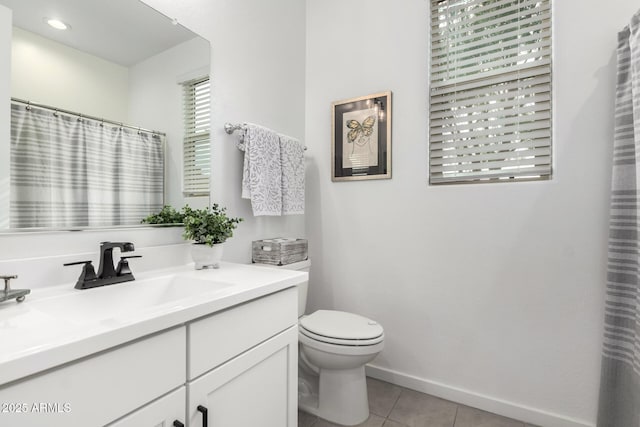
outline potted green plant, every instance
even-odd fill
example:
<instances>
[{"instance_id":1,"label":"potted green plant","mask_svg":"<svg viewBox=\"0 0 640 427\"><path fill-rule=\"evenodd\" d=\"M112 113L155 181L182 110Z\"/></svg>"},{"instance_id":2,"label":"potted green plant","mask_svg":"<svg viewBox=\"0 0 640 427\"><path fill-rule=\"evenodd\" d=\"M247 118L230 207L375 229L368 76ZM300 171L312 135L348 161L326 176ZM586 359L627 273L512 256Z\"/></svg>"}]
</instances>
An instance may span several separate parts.
<instances>
[{"instance_id":1,"label":"potted green plant","mask_svg":"<svg viewBox=\"0 0 640 427\"><path fill-rule=\"evenodd\" d=\"M226 213L226 208L221 207L217 204L213 204L212 208L195 209L185 206L182 211L183 215L184 230L183 237L188 240L194 240L194 244L192 248L192 256L195 263L195 268L199 270L205 267L218 268L223 252L223 243L229 238L233 236L233 230L237 228L237 224L244 220L241 218L229 218Z\"/></svg>"}]
</instances>

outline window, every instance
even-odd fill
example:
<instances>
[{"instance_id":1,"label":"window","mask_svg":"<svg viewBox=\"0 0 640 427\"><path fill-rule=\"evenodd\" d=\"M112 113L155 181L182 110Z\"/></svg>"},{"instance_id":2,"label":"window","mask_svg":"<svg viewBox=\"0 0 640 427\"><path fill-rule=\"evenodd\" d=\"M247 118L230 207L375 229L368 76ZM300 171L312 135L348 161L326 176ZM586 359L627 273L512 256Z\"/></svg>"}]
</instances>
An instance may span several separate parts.
<instances>
[{"instance_id":1,"label":"window","mask_svg":"<svg viewBox=\"0 0 640 427\"><path fill-rule=\"evenodd\" d=\"M430 145L430 184L462 182L495 182L528 179L545 179L551 177L551 107L551 0L431 0Z\"/></svg>"},{"instance_id":2,"label":"window","mask_svg":"<svg viewBox=\"0 0 640 427\"><path fill-rule=\"evenodd\" d=\"M184 159L183 182L183 191L185 195L194 196L208 196L210 185L210 167L211 163L210 154L210 86L209 77L187 81L182 84L184 95L184 130L183 153Z\"/></svg>"}]
</instances>

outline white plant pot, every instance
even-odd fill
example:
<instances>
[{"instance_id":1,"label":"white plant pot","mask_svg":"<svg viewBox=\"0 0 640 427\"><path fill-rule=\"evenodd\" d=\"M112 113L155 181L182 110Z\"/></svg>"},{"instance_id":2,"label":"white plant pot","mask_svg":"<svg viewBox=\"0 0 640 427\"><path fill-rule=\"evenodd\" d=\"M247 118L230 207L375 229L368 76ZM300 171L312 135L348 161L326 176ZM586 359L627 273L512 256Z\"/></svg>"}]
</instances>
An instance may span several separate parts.
<instances>
[{"instance_id":1,"label":"white plant pot","mask_svg":"<svg viewBox=\"0 0 640 427\"><path fill-rule=\"evenodd\" d=\"M204 268L218 268L223 254L223 243L213 245L212 247L205 244L196 243L192 245L192 250L191 252L193 260L195 264L195 269L200 270Z\"/></svg>"}]
</instances>

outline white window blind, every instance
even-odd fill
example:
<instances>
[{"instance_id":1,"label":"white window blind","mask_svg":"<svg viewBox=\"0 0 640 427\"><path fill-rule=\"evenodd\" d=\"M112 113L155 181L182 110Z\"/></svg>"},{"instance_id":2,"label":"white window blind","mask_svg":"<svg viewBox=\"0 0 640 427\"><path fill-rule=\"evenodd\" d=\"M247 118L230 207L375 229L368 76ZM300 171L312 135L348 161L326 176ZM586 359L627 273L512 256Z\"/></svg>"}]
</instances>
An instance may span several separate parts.
<instances>
[{"instance_id":1,"label":"white window blind","mask_svg":"<svg viewBox=\"0 0 640 427\"><path fill-rule=\"evenodd\" d=\"M551 176L551 105L551 0L431 0L430 177L431 184L462 182L491 182L522 179L545 179Z\"/></svg>"},{"instance_id":2,"label":"white window blind","mask_svg":"<svg viewBox=\"0 0 640 427\"><path fill-rule=\"evenodd\" d=\"M209 195L210 163L210 86L209 77L187 81L182 84L184 93L184 127L185 131L183 145L184 155L183 184L183 192L187 195L197 196L202 195Z\"/></svg>"}]
</instances>

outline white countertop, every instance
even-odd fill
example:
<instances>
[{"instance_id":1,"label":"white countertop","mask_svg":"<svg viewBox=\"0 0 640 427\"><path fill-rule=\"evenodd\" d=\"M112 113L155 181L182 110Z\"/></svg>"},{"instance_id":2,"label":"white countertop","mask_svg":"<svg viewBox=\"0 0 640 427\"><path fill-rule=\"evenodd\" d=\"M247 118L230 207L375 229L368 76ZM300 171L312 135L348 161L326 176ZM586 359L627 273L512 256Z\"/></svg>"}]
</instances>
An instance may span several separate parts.
<instances>
[{"instance_id":1,"label":"white countertop","mask_svg":"<svg viewBox=\"0 0 640 427\"><path fill-rule=\"evenodd\" d=\"M192 265L137 274L134 281L85 290L76 290L72 284L33 290L22 303L11 301L0 303L0 386L7 383L159 331L164 330L250 300L302 283L308 279L308 273L282 269L276 269L222 262L220 268L195 271ZM153 292L153 281L162 279L166 282L176 275L181 281L192 279L200 291L191 295L170 295ZM145 299L147 290L152 290L142 308L139 303L141 294ZM207 288L208 283L212 284L210 292Z\"/></svg>"}]
</instances>

